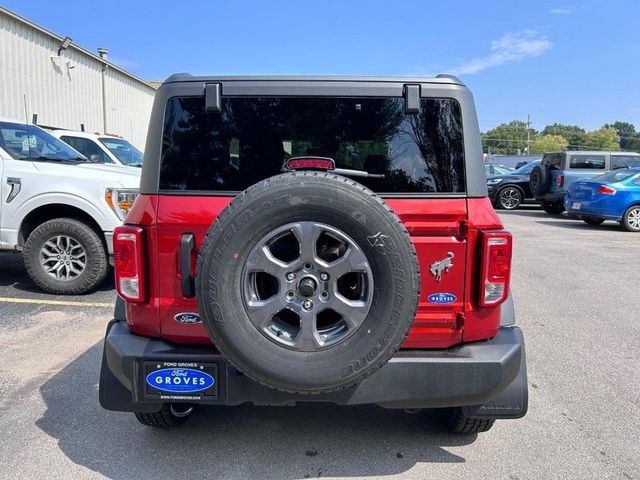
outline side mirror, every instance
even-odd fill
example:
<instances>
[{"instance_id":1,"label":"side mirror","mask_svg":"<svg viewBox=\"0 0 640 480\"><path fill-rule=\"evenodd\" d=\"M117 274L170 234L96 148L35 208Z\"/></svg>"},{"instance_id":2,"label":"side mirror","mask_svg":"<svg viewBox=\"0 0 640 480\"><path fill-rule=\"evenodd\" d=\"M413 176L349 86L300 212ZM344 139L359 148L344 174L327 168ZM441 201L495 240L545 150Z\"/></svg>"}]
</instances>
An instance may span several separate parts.
<instances>
[{"instance_id":1,"label":"side mirror","mask_svg":"<svg viewBox=\"0 0 640 480\"><path fill-rule=\"evenodd\" d=\"M92 163L101 163L100 160L100 155L96 154L90 154L88 160Z\"/></svg>"}]
</instances>

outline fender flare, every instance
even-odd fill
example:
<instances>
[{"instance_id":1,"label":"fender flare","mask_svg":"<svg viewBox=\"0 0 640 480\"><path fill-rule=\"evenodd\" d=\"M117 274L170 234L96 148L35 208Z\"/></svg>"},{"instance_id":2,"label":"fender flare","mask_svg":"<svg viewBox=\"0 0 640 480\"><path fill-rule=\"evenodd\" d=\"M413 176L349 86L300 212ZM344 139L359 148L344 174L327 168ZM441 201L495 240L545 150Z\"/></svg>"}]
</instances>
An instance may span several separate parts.
<instances>
[{"instance_id":1,"label":"fender flare","mask_svg":"<svg viewBox=\"0 0 640 480\"><path fill-rule=\"evenodd\" d=\"M53 193L48 192L31 197L16 209L15 224L19 232L26 217L32 212L38 208L49 205L58 204L77 208L90 216L100 227L104 231L112 231L114 227L121 223L114 214L109 215L108 207L106 204L101 207L86 199L77 195L60 192Z\"/></svg>"}]
</instances>

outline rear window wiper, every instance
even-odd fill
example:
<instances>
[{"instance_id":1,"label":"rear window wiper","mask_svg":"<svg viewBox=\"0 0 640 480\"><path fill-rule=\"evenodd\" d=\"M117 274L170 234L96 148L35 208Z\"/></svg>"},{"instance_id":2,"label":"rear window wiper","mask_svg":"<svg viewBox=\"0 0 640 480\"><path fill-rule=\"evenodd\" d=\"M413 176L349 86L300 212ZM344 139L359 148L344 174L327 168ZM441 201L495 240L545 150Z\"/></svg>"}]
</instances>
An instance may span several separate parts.
<instances>
[{"instance_id":1,"label":"rear window wiper","mask_svg":"<svg viewBox=\"0 0 640 480\"><path fill-rule=\"evenodd\" d=\"M381 179L385 178L385 174L376 174L367 172L367 171L351 169L336 168L330 171L332 172L341 175L345 176L354 177L377 178Z\"/></svg>"}]
</instances>

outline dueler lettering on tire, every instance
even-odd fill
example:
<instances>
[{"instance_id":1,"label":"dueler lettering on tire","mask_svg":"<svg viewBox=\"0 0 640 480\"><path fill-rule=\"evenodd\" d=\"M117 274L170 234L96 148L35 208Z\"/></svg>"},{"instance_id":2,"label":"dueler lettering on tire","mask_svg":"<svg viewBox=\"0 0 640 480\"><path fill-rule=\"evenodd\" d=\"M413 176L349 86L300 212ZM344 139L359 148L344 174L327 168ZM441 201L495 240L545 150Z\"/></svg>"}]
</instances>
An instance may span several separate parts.
<instances>
[{"instance_id":1,"label":"dueler lettering on tire","mask_svg":"<svg viewBox=\"0 0 640 480\"><path fill-rule=\"evenodd\" d=\"M360 184L334 174L315 172L298 172L276 176L252 186L233 200L212 225L202 245L197 264L196 296L207 332L220 351L239 369L258 382L279 390L309 394L328 392L351 386L382 367L400 347L413 321L418 302L419 276L417 259L411 239L399 219L381 199Z\"/></svg>"}]
</instances>

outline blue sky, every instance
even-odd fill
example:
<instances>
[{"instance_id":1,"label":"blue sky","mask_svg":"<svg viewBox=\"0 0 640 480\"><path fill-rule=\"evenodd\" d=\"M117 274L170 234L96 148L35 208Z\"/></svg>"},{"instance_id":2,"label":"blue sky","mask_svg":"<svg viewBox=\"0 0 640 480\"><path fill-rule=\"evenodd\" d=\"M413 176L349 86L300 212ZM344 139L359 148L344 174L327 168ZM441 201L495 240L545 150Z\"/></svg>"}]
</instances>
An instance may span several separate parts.
<instances>
[{"instance_id":1,"label":"blue sky","mask_svg":"<svg viewBox=\"0 0 640 480\"><path fill-rule=\"evenodd\" d=\"M633 122L640 131L640 2L631 0L562 2L464 1L292 1L161 1L113 0L99 3L71 0L44 1L4 0L3 5L90 50L101 46L109 48L111 60L144 79L162 79L175 72L199 74L288 74L427 75L453 71L474 91L481 127L485 131L502 122L531 117L535 129L554 122L578 124L590 130L617 120Z\"/></svg>"}]
</instances>

